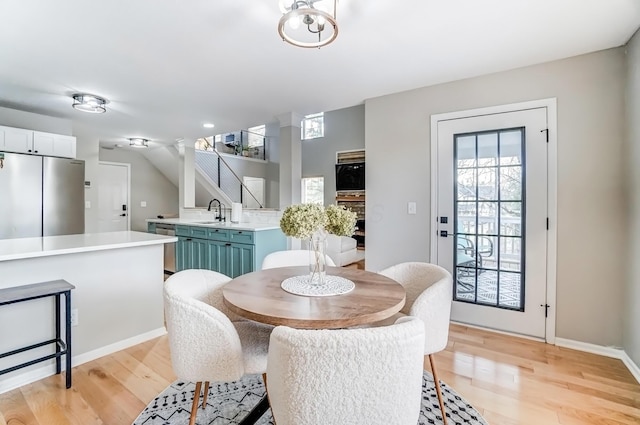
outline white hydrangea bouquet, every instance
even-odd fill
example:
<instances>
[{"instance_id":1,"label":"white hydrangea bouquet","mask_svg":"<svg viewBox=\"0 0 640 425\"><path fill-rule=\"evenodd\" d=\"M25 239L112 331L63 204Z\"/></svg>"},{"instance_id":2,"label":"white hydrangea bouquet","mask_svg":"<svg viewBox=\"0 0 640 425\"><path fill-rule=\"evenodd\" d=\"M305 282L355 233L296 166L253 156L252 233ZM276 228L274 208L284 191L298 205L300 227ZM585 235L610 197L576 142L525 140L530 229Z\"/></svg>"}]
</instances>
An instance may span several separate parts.
<instances>
[{"instance_id":1,"label":"white hydrangea bouquet","mask_svg":"<svg viewBox=\"0 0 640 425\"><path fill-rule=\"evenodd\" d=\"M311 278L313 282L322 283L325 272L325 255L326 235L330 233L339 236L352 236L355 230L357 214L342 206L331 205L326 208L317 204L297 204L289 206L285 209L280 221L280 226L285 235L301 239L309 239L309 248L311 253L310 266Z\"/></svg>"},{"instance_id":2,"label":"white hydrangea bouquet","mask_svg":"<svg viewBox=\"0 0 640 425\"><path fill-rule=\"evenodd\" d=\"M280 227L287 236L295 237L301 239L306 239L311 237L318 232L324 232L334 234L340 236L351 236L355 231L357 214L349 210L342 206L335 205L331 205L326 208L318 204L298 204L287 207L284 211L280 221Z\"/></svg>"}]
</instances>

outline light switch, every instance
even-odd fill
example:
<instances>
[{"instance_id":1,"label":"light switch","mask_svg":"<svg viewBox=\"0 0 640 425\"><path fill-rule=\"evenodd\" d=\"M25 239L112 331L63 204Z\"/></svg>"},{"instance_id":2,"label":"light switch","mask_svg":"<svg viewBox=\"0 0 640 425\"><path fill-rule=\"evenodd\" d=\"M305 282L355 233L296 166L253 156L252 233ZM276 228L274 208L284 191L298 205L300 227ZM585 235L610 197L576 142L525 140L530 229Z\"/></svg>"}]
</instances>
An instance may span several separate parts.
<instances>
[{"instance_id":1,"label":"light switch","mask_svg":"<svg viewBox=\"0 0 640 425\"><path fill-rule=\"evenodd\" d=\"M144 207L148 206L147 205L146 201L141 201L140 206L144 208Z\"/></svg>"},{"instance_id":2,"label":"light switch","mask_svg":"<svg viewBox=\"0 0 640 425\"><path fill-rule=\"evenodd\" d=\"M85 207L86 209L90 209L91 207L91 202L89 201L85 201Z\"/></svg>"},{"instance_id":3,"label":"light switch","mask_svg":"<svg viewBox=\"0 0 640 425\"><path fill-rule=\"evenodd\" d=\"M416 214L417 209L416 204L416 202L408 202L408 214Z\"/></svg>"}]
</instances>

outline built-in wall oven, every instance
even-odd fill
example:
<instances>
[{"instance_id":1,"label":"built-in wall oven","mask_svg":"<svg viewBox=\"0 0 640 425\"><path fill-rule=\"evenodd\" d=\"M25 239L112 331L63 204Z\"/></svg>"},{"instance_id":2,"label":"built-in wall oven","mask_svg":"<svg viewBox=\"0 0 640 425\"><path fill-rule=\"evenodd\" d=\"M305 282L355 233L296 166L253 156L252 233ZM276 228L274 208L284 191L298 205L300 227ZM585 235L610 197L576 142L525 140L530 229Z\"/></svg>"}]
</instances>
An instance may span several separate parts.
<instances>
[{"instance_id":1,"label":"built-in wall oven","mask_svg":"<svg viewBox=\"0 0 640 425\"><path fill-rule=\"evenodd\" d=\"M164 246L164 269L166 274L172 274L176 272L175 259L175 243L165 243ZM172 236L175 236L175 224L156 223L156 234Z\"/></svg>"}]
</instances>

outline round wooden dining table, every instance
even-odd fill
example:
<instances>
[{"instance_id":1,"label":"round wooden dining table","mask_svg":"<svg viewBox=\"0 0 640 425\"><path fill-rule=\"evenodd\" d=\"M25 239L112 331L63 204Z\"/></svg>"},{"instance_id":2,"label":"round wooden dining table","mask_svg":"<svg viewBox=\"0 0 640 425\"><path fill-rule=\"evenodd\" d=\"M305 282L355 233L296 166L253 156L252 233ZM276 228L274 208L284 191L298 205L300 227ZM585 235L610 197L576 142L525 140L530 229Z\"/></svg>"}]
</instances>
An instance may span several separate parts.
<instances>
[{"instance_id":1,"label":"round wooden dining table","mask_svg":"<svg viewBox=\"0 0 640 425\"><path fill-rule=\"evenodd\" d=\"M344 328L376 322L391 317L403 307L405 302L405 289L397 282L380 274L356 269L336 267L327 267L327 274L338 276L352 281L356 285L353 290L345 294L330 296L301 296L287 292L281 288L281 282L290 277L309 274L308 266L265 269L246 274L235 278L223 287L224 304L233 312L250 320L273 325L282 325L302 329L331 329Z\"/></svg>"}]
</instances>

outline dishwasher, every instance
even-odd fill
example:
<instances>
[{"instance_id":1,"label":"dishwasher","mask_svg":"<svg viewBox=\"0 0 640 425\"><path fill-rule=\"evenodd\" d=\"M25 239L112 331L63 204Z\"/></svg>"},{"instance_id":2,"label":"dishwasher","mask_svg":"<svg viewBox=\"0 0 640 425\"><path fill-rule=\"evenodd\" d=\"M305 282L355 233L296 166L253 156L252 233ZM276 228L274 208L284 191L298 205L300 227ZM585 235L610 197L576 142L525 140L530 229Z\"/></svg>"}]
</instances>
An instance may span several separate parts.
<instances>
[{"instance_id":1,"label":"dishwasher","mask_svg":"<svg viewBox=\"0 0 640 425\"><path fill-rule=\"evenodd\" d=\"M176 272L175 259L175 242L164 244L164 270L165 274L172 274ZM163 235L171 236L175 236L175 224L156 223L156 234Z\"/></svg>"}]
</instances>

